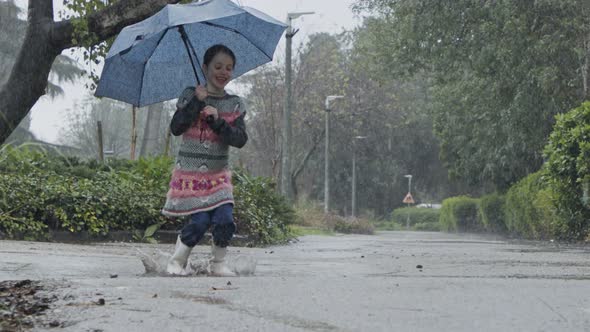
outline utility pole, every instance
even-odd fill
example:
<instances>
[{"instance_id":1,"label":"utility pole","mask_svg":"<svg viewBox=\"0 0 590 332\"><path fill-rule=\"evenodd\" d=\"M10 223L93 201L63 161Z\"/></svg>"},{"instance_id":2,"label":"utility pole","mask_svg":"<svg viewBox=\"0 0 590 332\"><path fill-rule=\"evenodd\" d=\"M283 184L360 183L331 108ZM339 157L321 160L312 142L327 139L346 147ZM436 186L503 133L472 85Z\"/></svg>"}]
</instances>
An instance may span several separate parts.
<instances>
[{"instance_id":1,"label":"utility pole","mask_svg":"<svg viewBox=\"0 0 590 332\"><path fill-rule=\"evenodd\" d=\"M291 64L292 42L292 37L300 30L298 29L293 30L292 25L292 20L304 15L312 14L315 12L296 12L287 14L287 22L288 26L286 32L286 73L285 71L286 88L285 101L283 117L283 126L281 172L281 191L284 197L285 197L290 201L292 200L291 177L291 141L292 133L291 120L292 100L291 79Z\"/></svg>"},{"instance_id":2,"label":"utility pole","mask_svg":"<svg viewBox=\"0 0 590 332\"><path fill-rule=\"evenodd\" d=\"M353 138L353 149L352 170L352 207L351 216L354 218L356 215L356 208L357 204L356 193L356 141L359 139L365 139L368 137L364 136L357 136Z\"/></svg>"},{"instance_id":3,"label":"utility pole","mask_svg":"<svg viewBox=\"0 0 590 332\"><path fill-rule=\"evenodd\" d=\"M329 184L329 156L330 118L330 102L336 99L343 98L343 96L330 95L326 97L325 102L325 183L324 187L325 191L324 196L324 213L327 214L329 213L329 191L330 193Z\"/></svg>"}]
</instances>

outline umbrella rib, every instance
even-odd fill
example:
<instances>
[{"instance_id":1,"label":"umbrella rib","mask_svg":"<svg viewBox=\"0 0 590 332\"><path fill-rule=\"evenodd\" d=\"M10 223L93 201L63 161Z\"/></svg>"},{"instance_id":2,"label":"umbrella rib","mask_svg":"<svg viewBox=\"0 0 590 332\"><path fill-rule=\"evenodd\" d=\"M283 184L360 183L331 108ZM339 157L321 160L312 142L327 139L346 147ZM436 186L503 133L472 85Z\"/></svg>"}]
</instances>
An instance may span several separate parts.
<instances>
[{"instance_id":1,"label":"umbrella rib","mask_svg":"<svg viewBox=\"0 0 590 332\"><path fill-rule=\"evenodd\" d=\"M144 64L141 76L139 93L138 102L137 101L138 108L141 101L141 100L143 89L142 87L144 82L143 81L145 75L146 67L148 67ZM165 30L164 32L157 42L151 53L147 58L149 62L149 60L155 51L166 34L167 34L168 30ZM147 60L146 63L147 65Z\"/></svg>"},{"instance_id":2,"label":"umbrella rib","mask_svg":"<svg viewBox=\"0 0 590 332\"><path fill-rule=\"evenodd\" d=\"M209 22L200 22L203 24L209 25L218 28L224 29L235 33L238 34L247 40L250 44L254 46L263 54L270 60L272 61L272 57L270 56L257 45L239 31L235 29L227 27L217 24Z\"/></svg>"},{"instance_id":3,"label":"umbrella rib","mask_svg":"<svg viewBox=\"0 0 590 332\"><path fill-rule=\"evenodd\" d=\"M192 66L194 74L198 84L200 85L200 80L197 73L196 69L194 65L193 59L190 52L191 51L193 56L197 62L197 64L200 69L200 63L197 56L194 48L190 40L186 34L185 30L183 25L179 25L178 30L181 35L181 37L183 41L188 54L188 56ZM190 48L191 50L189 50L189 46Z\"/></svg>"}]
</instances>

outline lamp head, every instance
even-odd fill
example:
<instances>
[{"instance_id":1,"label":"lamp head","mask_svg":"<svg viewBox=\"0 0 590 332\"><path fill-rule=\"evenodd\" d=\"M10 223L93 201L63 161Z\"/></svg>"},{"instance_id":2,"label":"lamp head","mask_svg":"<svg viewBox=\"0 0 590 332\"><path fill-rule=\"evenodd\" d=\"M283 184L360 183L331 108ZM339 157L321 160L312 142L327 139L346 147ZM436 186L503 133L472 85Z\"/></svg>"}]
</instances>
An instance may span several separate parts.
<instances>
[{"instance_id":1,"label":"lamp head","mask_svg":"<svg viewBox=\"0 0 590 332\"><path fill-rule=\"evenodd\" d=\"M290 20L295 19L304 15L308 15L315 14L315 12L291 12L289 13L288 14L288 19Z\"/></svg>"},{"instance_id":2,"label":"lamp head","mask_svg":"<svg viewBox=\"0 0 590 332\"><path fill-rule=\"evenodd\" d=\"M344 98L344 96L338 95L330 95L326 97L325 104L326 110L329 110L329 106L330 102L337 99Z\"/></svg>"}]
</instances>

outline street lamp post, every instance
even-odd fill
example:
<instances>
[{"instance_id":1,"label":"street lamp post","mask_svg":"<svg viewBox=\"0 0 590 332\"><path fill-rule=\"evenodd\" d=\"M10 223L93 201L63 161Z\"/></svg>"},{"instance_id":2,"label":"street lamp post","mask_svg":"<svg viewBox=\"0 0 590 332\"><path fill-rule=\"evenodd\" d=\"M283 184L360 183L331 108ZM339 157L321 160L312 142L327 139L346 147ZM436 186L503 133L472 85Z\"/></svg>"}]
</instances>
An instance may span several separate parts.
<instances>
[{"instance_id":1,"label":"street lamp post","mask_svg":"<svg viewBox=\"0 0 590 332\"><path fill-rule=\"evenodd\" d=\"M412 175L408 174L408 175L403 176L407 178L408 178L408 193L412 194L411 193L411 185Z\"/></svg>"},{"instance_id":2,"label":"street lamp post","mask_svg":"<svg viewBox=\"0 0 590 332\"><path fill-rule=\"evenodd\" d=\"M281 161L281 189L283 196L290 200L292 192L291 187L291 181L290 177L291 173L290 150L291 146L290 145L292 133L291 122L291 93L291 64L292 42L292 37L300 30L298 29L293 30L292 25L292 20L304 15L312 14L315 12L295 12L287 14L287 22L288 26L286 32L286 71L285 75L286 85L286 93L283 120L282 160Z\"/></svg>"},{"instance_id":3,"label":"street lamp post","mask_svg":"<svg viewBox=\"0 0 590 332\"><path fill-rule=\"evenodd\" d=\"M365 139L368 137L364 136L357 136L353 138L353 149L352 170L352 199L351 216L354 218L356 215L356 208L357 204L356 193L356 141L360 139Z\"/></svg>"},{"instance_id":4,"label":"street lamp post","mask_svg":"<svg viewBox=\"0 0 590 332\"><path fill-rule=\"evenodd\" d=\"M411 185L412 175L410 174L403 176L407 178L408 178L408 194L411 195ZM409 229L410 221L410 213L408 209L406 224L406 228ZM406 203L408 204L408 207L410 207L410 203Z\"/></svg>"},{"instance_id":5,"label":"street lamp post","mask_svg":"<svg viewBox=\"0 0 590 332\"><path fill-rule=\"evenodd\" d=\"M326 97L325 102L325 182L324 205L324 213L329 214L329 156L330 118L330 102L343 97L338 95L331 95Z\"/></svg>"}]
</instances>

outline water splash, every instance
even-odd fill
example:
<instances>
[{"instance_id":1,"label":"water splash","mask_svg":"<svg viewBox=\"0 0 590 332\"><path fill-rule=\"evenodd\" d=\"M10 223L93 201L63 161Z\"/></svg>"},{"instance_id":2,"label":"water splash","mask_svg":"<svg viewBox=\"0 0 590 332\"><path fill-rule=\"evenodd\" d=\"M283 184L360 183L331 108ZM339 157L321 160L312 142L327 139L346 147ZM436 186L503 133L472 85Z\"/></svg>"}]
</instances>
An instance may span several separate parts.
<instances>
[{"instance_id":1,"label":"water splash","mask_svg":"<svg viewBox=\"0 0 590 332\"><path fill-rule=\"evenodd\" d=\"M253 257L244 255L239 255L232 259L228 260L228 267L235 273L239 276L246 276L253 275L256 269L257 261Z\"/></svg>"},{"instance_id":2,"label":"water splash","mask_svg":"<svg viewBox=\"0 0 590 332\"><path fill-rule=\"evenodd\" d=\"M171 255L171 254L163 252L159 249L154 252L149 254L137 248L135 248L144 266L146 275L171 276L166 270L167 263ZM226 260L228 268L239 276L248 276L253 275L256 269L257 261L253 257L244 255L239 255L235 257L228 257ZM209 262L209 257L205 257L197 260L189 260L186 268L183 274L185 276L203 276L208 274Z\"/></svg>"}]
</instances>

